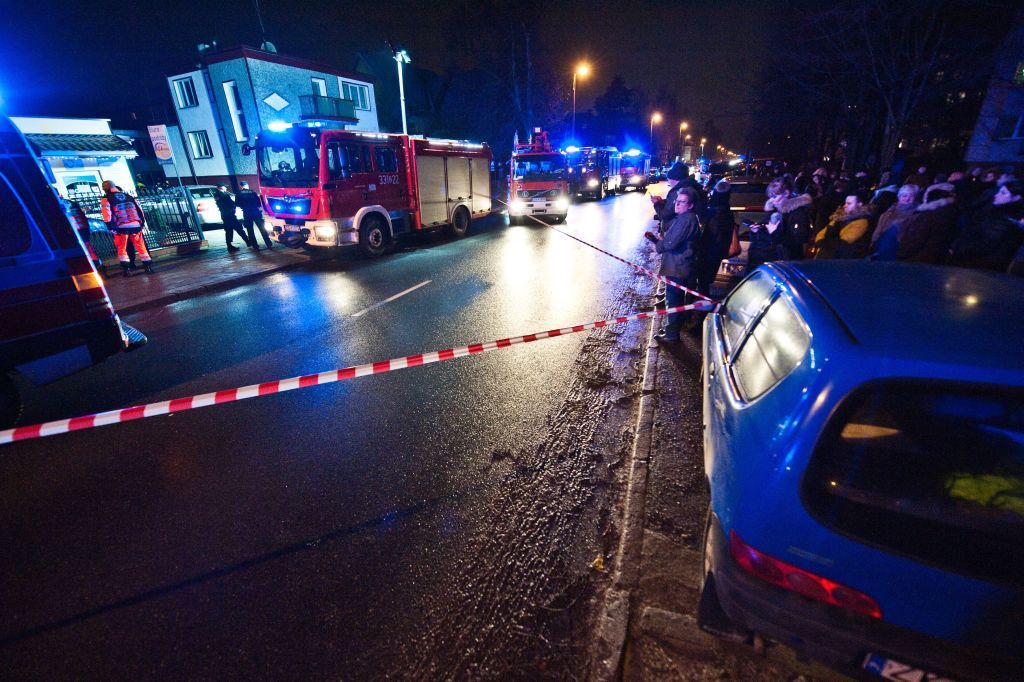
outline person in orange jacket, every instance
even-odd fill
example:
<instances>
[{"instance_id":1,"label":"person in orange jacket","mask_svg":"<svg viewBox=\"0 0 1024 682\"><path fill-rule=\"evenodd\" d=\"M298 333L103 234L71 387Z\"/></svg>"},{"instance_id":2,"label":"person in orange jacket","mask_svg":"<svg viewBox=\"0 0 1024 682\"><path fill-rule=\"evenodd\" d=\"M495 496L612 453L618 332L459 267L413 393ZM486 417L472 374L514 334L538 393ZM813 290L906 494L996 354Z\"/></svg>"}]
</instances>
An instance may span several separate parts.
<instances>
[{"instance_id":1,"label":"person in orange jacket","mask_svg":"<svg viewBox=\"0 0 1024 682\"><path fill-rule=\"evenodd\" d=\"M131 276L131 272L127 247L128 241L131 241L142 261L144 269L148 275L153 273L152 260L144 241L142 230L145 223L145 216L135 197L126 193L108 180L104 180L103 185L104 195L101 200L102 218L114 235L114 242L124 278Z\"/></svg>"}]
</instances>

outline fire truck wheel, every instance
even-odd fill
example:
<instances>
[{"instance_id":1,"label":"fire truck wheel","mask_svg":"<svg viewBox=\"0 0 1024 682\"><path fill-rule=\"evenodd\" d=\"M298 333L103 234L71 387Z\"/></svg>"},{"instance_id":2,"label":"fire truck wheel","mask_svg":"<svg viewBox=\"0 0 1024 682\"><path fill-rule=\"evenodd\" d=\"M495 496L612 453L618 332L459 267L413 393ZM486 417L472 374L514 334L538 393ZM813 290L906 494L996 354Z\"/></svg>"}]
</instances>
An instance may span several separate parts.
<instances>
[{"instance_id":1,"label":"fire truck wheel","mask_svg":"<svg viewBox=\"0 0 1024 682\"><path fill-rule=\"evenodd\" d=\"M460 206L455 211L452 217L452 223L447 226L446 230L450 236L458 238L464 237L468 231L471 223L471 217L468 210L465 206Z\"/></svg>"},{"instance_id":2,"label":"fire truck wheel","mask_svg":"<svg viewBox=\"0 0 1024 682\"><path fill-rule=\"evenodd\" d=\"M6 374L0 374L0 429L13 427L21 417L23 409L23 404L16 385L11 377Z\"/></svg>"},{"instance_id":3,"label":"fire truck wheel","mask_svg":"<svg viewBox=\"0 0 1024 682\"><path fill-rule=\"evenodd\" d=\"M381 256L386 252L388 242L387 225L379 216L371 215L363 219L360 224L359 235L359 246L364 255L373 258Z\"/></svg>"}]
</instances>

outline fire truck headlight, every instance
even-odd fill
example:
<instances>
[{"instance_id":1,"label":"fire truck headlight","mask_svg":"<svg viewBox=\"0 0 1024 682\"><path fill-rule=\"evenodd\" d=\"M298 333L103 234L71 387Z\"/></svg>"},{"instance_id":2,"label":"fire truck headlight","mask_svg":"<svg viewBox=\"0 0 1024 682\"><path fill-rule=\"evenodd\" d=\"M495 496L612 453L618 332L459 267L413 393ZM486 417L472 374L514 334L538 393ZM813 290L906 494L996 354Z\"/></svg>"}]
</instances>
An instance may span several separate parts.
<instances>
[{"instance_id":1,"label":"fire truck headlight","mask_svg":"<svg viewBox=\"0 0 1024 682\"><path fill-rule=\"evenodd\" d=\"M570 203L568 198L563 196L557 199L554 203L555 208L558 210L563 210L567 211L569 207Z\"/></svg>"},{"instance_id":2,"label":"fire truck headlight","mask_svg":"<svg viewBox=\"0 0 1024 682\"><path fill-rule=\"evenodd\" d=\"M314 232L316 239L320 241L333 240L337 234L337 230L333 223L326 224L322 224L314 226Z\"/></svg>"},{"instance_id":3,"label":"fire truck headlight","mask_svg":"<svg viewBox=\"0 0 1024 682\"><path fill-rule=\"evenodd\" d=\"M642 181L644 179L639 175L633 175L631 178L631 183L638 183Z\"/></svg>"},{"instance_id":4,"label":"fire truck headlight","mask_svg":"<svg viewBox=\"0 0 1024 682\"><path fill-rule=\"evenodd\" d=\"M272 205L272 209L276 212L281 212L285 211L285 204L280 202L274 202Z\"/></svg>"},{"instance_id":5,"label":"fire truck headlight","mask_svg":"<svg viewBox=\"0 0 1024 682\"><path fill-rule=\"evenodd\" d=\"M594 178L590 178L587 183L588 187L592 188L596 187L600 184L599 183L598 179Z\"/></svg>"},{"instance_id":6,"label":"fire truck headlight","mask_svg":"<svg viewBox=\"0 0 1024 682\"><path fill-rule=\"evenodd\" d=\"M509 210L510 214L517 214L521 213L525 210L526 206L525 202L519 199L513 199L509 204Z\"/></svg>"}]
</instances>

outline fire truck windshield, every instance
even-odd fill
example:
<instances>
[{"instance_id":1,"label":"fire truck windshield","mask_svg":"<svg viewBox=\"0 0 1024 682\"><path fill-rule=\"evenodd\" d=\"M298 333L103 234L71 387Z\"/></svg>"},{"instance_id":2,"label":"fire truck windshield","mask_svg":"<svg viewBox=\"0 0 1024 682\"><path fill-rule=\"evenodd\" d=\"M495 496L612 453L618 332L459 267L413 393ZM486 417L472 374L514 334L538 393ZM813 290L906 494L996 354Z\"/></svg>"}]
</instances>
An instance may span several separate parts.
<instances>
[{"instance_id":1,"label":"fire truck windshield","mask_svg":"<svg viewBox=\"0 0 1024 682\"><path fill-rule=\"evenodd\" d=\"M258 161L261 187L314 187L319 185L319 158L316 147L311 142L303 145L293 143L268 145L260 145L258 152Z\"/></svg>"},{"instance_id":2,"label":"fire truck windshield","mask_svg":"<svg viewBox=\"0 0 1024 682\"><path fill-rule=\"evenodd\" d=\"M515 158L515 179L520 180L538 180L561 179L565 173L565 158L560 154L552 154L548 155L532 155Z\"/></svg>"}]
</instances>

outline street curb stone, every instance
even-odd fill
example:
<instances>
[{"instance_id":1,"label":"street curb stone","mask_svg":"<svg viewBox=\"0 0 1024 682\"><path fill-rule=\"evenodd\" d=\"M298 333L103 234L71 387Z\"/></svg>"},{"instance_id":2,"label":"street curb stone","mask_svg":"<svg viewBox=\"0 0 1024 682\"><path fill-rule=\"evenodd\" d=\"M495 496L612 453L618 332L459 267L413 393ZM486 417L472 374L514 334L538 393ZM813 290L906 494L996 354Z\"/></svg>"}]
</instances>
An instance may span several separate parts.
<instances>
[{"instance_id":1,"label":"street curb stone","mask_svg":"<svg viewBox=\"0 0 1024 682\"><path fill-rule=\"evenodd\" d=\"M642 395L637 417L623 517L623 528L612 578L612 583L600 608L599 622L594 645L590 679L605 682L618 679L624 650L630 616L630 602L632 591L638 586L643 544L645 506L647 490L648 463L652 443L656 402L657 364L660 351L653 339L655 331L653 321L648 330L648 345L642 385Z\"/></svg>"},{"instance_id":2,"label":"street curb stone","mask_svg":"<svg viewBox=\"0 0 1024 682\"><path fill-rule=\"evenodd\" d=\"M120 315L127 315L192 298L198 295L203 295L231 289L257 280L272 274L308 263L309 261L298 261L287 263L254 272L245 273L233 278L223 280L210 284L198 284L192 288L169 292L161 296L123 306L114 305L116 312ZM160 276L158 272L153 276Z\"/></svg>"}]
</instances>

